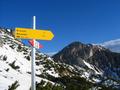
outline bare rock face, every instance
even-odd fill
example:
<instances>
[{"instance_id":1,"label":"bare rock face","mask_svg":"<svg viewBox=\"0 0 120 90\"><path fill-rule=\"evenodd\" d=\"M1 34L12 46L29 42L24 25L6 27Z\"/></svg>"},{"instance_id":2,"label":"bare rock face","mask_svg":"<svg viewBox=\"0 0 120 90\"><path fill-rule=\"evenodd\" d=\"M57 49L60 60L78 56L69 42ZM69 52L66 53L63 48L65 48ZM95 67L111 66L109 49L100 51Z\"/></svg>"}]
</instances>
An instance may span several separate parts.
<instances>
[{"instance_id":1,"label":"bare rock face","mask_svg":"<svg viewBox=\"0 0 120 90\"><path fill-rule=\"evenodd\" d=\"M59 62L65 63L67 64L74 65L72 66L76 65L80 67L84 67L85 66L84 61L85 61L91 65L98 68L99 69L103 71L105 75L109 76L110 75L111 77L111 72L116 74L120 79L120 53L111 52L110 50L105 48L101 46L89 44L84 44L80 42L74 42L64 48L59 52L53 56L54 60L54 61Z\"/></svg>"}]
</instances>

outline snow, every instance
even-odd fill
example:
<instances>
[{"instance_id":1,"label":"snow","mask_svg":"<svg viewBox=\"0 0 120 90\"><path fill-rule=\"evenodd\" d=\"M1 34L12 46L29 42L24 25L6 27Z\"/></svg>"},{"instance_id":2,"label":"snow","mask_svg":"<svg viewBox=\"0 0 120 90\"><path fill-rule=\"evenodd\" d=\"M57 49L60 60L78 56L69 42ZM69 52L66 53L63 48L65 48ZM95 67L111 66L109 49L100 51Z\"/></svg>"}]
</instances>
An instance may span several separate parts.
<instances>
[{"instance_id":1,"label":"snow","mask_svg":"<svg viewBox=\"0 0 120 90\"><path fill-rule=\"evenodd\" d=\"M59 77L58 73L55 72L54 68L51 68L51 72L50 70L45 71L50 75L55 77Z\"/></svg>"},{"instance_id":2,"label":"snow","mask_svg":"<svg viewBox=\"0 0 120 90\"><path fill-rule=\"evenodd\" d=\"M3 89L8 89L8 86L15 82L16 80L18 81L20 85L17 89L18 90L29 90L31 85L31 75L26 72L31 72L31 62L25 59L22 53L18 53L18 52L11 49L8 45L5 45L1 48L0 46L0 51L3 51L1 52L0 53L0 55L4 55L2 56L6 55L7 56L7 60L5 61L0 60L0 70L3 72L0 72L0 79L3 79L1 80L0 81L0 89L5 90ZM13 62L14 60L15 62L15 66L20 66L19 72L18 70L16 70L12 69L11 66L8 65L8 64ZM43 69L45 68L41 65L42 66L36 66L36 70L37 69L43 68ZM40 82L42 78L36 77L36 81ZM48 72L49 73L52 75L57 77L57 74L53 74L49 72L49 69ZM36 71L36 74L41 74L41 72ZM8 69L9 67L9 71L8 72L4 70ZM6 78L2 77L4 76L8 78Z\"/></svg>"},{"instance_id":3,"label":"snow","mask_svg":"<svg viewBox=\"0 0 120 90\"><path fill-rule=\"evenodd\" d=\"M11 32L11 29L7 29L8 32Z\"/></svg>"},{"instance_id":4,"label":"snow","mask_svg":"<svg viewBox=\"0 0 120 90\"><path fill-rule=\"evenodd\" d=\"M9 65L5 64L5 62L0 61L0 66L1 64L0 68L4 70L1 71L3 72L0 72L0 79L3 79L1 80L0 81L0 89L5 90L3 89L8 89L8 86L15 82L17 80L18 81L20 85L16 90L29 90L29 89L31 85L31 75L27 73L22 73L24 72L21 73L11 68ZM36 77L36 81L40 82L41 80L41 78ZM11 69L7 72L3 69L6 69L8 68ZM6 77L3 77L4 76Z\"/></svg>"},{"instance_id":5,"label":"snow","mask_svg":"<svg viewBox=\"0 0 120 90\"><path fill-rule=\"evenodd\" d=\"M49 56L47 59L53 61Z\"/></svg>"},{"instance_id":6,"label":"snow","mask_svg":"<svg viewBox=\"0 0 120 90\"><path fill-rule=\"evenodd\" d=\"M98 68L99 72L95 70L94 66L92 65L91 65L84 60L83 59L84 64L90 69L94 70L96 74L102 74L102 71L101 73L99 69Z\"/></svg>"},{"instance_id":7,"label":"snow","mask_svg":"<svg viewBox=\"0 0 120 90\"><path fill-rule=\"evenodd\" d=\"M23 58L23 56L16 52L15 52L10 48L6 45L2 48L0 48L0 51L1 51L0 54L8 56L7 57L7 61L4 61L4 63L1 59L0 63L0 67L2 70L2 72L0 72L0 80L1 78L0 83L1 83L0 85L0 89L2 88L4 90L4 89L8 89L8 86L15 82L17 79L20 85L17 89L18 90L29 90L31 84L30 83L31 79L29 74L25 73L28 71L30 71L30 62L29 62ZM12 61L16 61L15 65L21 66L20 68L20 72L18 72L18 71L11 68L12 67L7 64L14 62ZM2 79L2 78L3 75L7 77L8 78L6 78ZM6 68L9 68L9 71L8 72L4 70L8 69ZM22 74L20 73L21 71L22 73ZM21 65L22 64L24 65Z\"/></svg>"},{"instance_id":8,"label":"snow","mask_svg":"<svg viewBox=\"0 0 120 90\"><path fill-rule=\"evenodd\" d=\"M1 75L0 76L0 90L8 90L8 86L12 84L10 83L13 83L13 81L6 78Z\"/></svg>"},{"instance_id":9,"label":"snow","mask_svg":"<svg viewBox=\"0 0 120 90\"><path fill-rule=\"evenodd\" d=\"M93 67L88 63L84 60L83 61L84 63L88 68L93 69Z\"/></svg>"},{"instance_id":10,"label":"snow","mask_svg":"<svg viewBox=\"0 0 120 90\"><path fill-rule=\"evenodd\" d=\"M31 61L29 61L26 59L23 51L22 52L18 52L16 48L17 48L18 45L17 44L14 38L8 35L4 34L3 33L1 37L0 38L0 39L4 39L3 38L7 40L3 46L1 47L0 48L0 90L8 90L8 87L14 83L16 81L18 81L19 85L17 89L15 90L29 90L31 86L31 74L29 74L31 71ZM36 74L40 75L45 68L44 69L43 65L37 65L35 66L36 72ZM47 74L48 73L53 76L58 77L58 74L54 72L56 71L53 69L51 69L52 71L47 70ZM43 80L47 82L51 82L46 79L41 78L36 76L36 82L41 82L39 81ZM8 64L14 63L12 62L16 62L14 64L15 66L19 66L19 68L15 70L16 69L14 69ZM10 45L14 45L12 44L16 44L14 49L11 48ZM5 60L3 60L4 55L5 56L8 58ZM30 49L29 49L27 56L30 52ZM5 38L6 36L10 38ZM28 47L25 46L25 48L29 48ZM39 53L42 55L45 55L41 53ZM50 83L54 84L53 82ZM51 60L51 58L48 59ZM8 68L8 72L7 70Z\"/></svg>"},{"instance_id":11,"label":"snow","mask_svg":"<svg viewBox=\"0 0 120 90\"><path fill-rule=\"evenodd\" d=\"M94 78L92 80L98 83L102 81L101 80Z\"/></svg>"},{"instance_id":12,"label":"snow","mask_svg":"<svg viewBox=\"0 0 120 90\"><path fill-rule=\"evenodd\" d=\"M93 56L93 52L91 48L90 52L89 57L92 57Z\"/></svg>"}]
</instances>

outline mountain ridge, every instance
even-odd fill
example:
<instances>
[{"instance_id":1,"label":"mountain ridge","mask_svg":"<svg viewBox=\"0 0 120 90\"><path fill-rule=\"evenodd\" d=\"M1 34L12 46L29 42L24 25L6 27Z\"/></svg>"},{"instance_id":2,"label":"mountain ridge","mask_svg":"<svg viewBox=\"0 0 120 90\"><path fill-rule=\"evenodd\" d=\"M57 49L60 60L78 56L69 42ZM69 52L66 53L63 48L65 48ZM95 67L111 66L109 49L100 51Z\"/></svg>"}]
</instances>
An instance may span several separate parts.
<instances>
[{"instance_id":1,"label":"mountain ridge","mask_svg":"<svg viewBox=\"0 0 120 90\"><path fill-rule=\"evenodd\" d=\"M54 60L54 61L59 62L60 62L72 65L72 66L76 66L81 69L81 68L87 70L86 68L88 68L88 73L90 77L88 78L91 78L91 74L93 76L95 75L100 77L103 78L105 77L115 79L113 80L118 80L119 82L120 78L120 73L119 75L120 69L120 53L115 53L110 51L110 50L99 45L85 44L84 44L80 42L74 42L70 44L64 48L59 52L53 56Z\"/></svg>"}]
</instances>

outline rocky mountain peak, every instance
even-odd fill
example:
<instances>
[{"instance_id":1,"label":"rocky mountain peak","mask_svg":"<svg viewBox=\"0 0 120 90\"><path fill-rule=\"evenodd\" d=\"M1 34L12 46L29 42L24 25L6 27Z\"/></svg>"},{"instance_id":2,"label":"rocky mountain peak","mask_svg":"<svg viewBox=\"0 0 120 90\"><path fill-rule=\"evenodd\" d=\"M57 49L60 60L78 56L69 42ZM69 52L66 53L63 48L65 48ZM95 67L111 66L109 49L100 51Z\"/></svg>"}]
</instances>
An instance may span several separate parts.
<instances>
[{"instance_id":1,"label":"rocky mountain peak","mask_svg":"<svg viewBox=\"0 0 120 90\"><path fill-rule=\"evenodd\" d=\"M111 76L118 79L118 76L120 79L120 74L117 72L120 72L119 67L120 69L120 54L118 53L111 52L110 50L98 45L86 44L84 44L80 42L74 42L64 48L59 52L53 56L54 60L55 61L69 64L75 66L79 66L81 68L88 68L88 67L92 69L94 68L94 70L99 70L103 72L106 76ZM116 75L114 74L113 76L113 73L116 73Z\"/></svg>"},{"instance_id":2,"label":"rocky mountain peak","mask_svg":"<svg viewBox=\"0 0 120 90\"><path fill-rule=\"evenodd\" d=\"M66 61L67 59L71 60L70 59L74 61L77 59L75 58L87 59L95 54L96 52L109 51L109 50L101 46L89 44L84 44L80 42L76 41L78 42L74 42L70 44L64 48L58 53L53 56L54 59L56 60L60 60L60 63L62 61Z\"/></svg>"}]
</instances>

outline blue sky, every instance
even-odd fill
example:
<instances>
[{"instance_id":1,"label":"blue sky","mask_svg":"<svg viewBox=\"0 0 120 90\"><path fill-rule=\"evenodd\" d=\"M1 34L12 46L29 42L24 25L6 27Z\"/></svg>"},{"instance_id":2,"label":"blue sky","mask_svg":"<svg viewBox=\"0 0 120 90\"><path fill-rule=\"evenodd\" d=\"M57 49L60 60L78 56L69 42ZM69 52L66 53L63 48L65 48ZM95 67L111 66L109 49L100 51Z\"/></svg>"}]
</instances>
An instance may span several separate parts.
<instances>
[{"instance_id":1,"label":"blue sky","mask_svg":"<svg viewBox=\"0 0 120 90\"><path fill-rule=\"evenodd\" d=\"M65 46L74 41L79 41L85 43L100 43L111 40L120 38L120 0L0 0L0 26L9 28L22 27L28 28L32 28L32 16L36 15L37 21L37 29L45 29L45 30L49 29L53 32L55 36L53 40L51 41L38 41L45 47L40 51L45 52L55 52L60 50Z\"/></svg>"}]
</instances>

